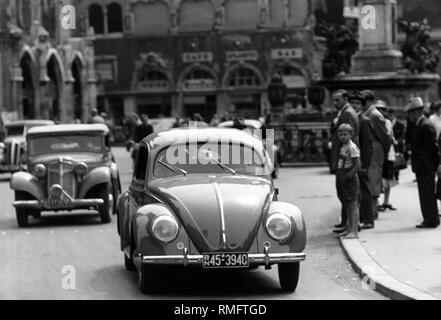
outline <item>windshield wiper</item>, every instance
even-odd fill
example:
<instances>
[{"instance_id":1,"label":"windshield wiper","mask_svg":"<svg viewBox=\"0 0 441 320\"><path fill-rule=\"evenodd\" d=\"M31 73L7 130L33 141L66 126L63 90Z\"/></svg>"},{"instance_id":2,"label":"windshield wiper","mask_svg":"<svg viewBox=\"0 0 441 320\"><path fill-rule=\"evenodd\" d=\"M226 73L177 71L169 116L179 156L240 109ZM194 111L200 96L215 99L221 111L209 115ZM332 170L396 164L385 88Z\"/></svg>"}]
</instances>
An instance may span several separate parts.
<instances>
[{"instance_id":1,"label":"windshield wiper","mask_svg":"<svg viewBox=\"0 0 441 320\"><path fill-rule=\"evenodd\" d=\"M188 173L185 170L178 167L175 167L165 163L161 160L158 160L158 162L167 168L174 172L180 171L179 172L181 173L185 176L187 176Z\"/></svg>"},{"instance_id":2,"label":"windshield wiper","mask_svg":"<svg viewBox=\"0 0 441 320\"><path fill-rule=\"evenodd\" d=\"M210 159L213 161L225 170L230 171L234 176L236 173L236 171L228 166L224 164L223 164L216 159L214 158Z\"/></svg>"}]
</instances>

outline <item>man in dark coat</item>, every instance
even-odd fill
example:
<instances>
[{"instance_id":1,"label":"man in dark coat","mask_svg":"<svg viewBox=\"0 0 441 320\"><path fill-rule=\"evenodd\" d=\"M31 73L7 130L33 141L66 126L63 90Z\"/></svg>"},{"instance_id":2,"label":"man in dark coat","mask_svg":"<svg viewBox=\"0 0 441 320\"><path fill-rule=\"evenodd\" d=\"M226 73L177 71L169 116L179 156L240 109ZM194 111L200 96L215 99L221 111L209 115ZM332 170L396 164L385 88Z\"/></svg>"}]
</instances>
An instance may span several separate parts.
<instances>
[{"instance_id":1,"label":"man in dark coat","mask_svg":"<svg viewBox=\"0 0 441 320\"><path fill-rule=\"evenodd\" d=\"M349 102L354 109L358 112L358 116L360 128L359 137L359 144L361 160L361 169L359 173L360 191L360 219L363 229L368 229L367 226L373 226L374 222L373 209L374 203L369 180L368 171L371 164L373 152L373 144L374 140L373 133L373 127L369 118L362 114L362 110L366 105L366 101L362 95L357 92L349 97Z\"/></svg>"},{"instance_id":2,"label":"man in dark coat","mask_svg":"<svg viewBox=\"0 0 441 320\"><path fill-rule=\"evenodd\" d=\"M383 168L384 161L388 152L393 142L392 138L389 134L386 125L386 121L383 115L376 109L374 101L375 101L375 96L373 92L369 90L365 90L360 93L366 99L366 105L363 107L362 114L369 119L372 125L374 142L373 143L373 151L371 163L368 172L372 195L374 199L374 208L373 206L374 214L373 212L374 218L378 217L378 198L380 197L382 190ZM366 225L362 225L362 228L368 229L373 228L373 225L370 224Z\"/></svg>"},{"instance_id":3,"label":"man in dark coat","mask_svg":"<svg viewBox=\"0 0 441 320\"><path fill-rule=\"evenodd\" d=\"M339 128L343 124L349 124L353 129L353 134L352 141L358 145L358 140L359 124L358 117L356 112L348 102L349 94L344 90L337 90L333 95L333 99L336 110L337 108L338 114L334 128ZM337 163L338 155L340 150L341 144L336 130L334 130L331 139L332 143L331 156L331 170L335 171L337 167Z\"/></svg>"},{"instance_id":4,"label":"man in dark coat","mask_svg":"<svg viewBox=\"0 0 441 320\"><path fill-rule=\"evenodd\" d=\"M141 116L141 119L142 123L136 126L134 139L135 143L139 143L142 140L149 135L153 133L153 126L149 123L149 119L147 115L145 115L145 114Z\"/></svg>"},{"instance_id":5,"label":"man in dark coat","mask_svg":"<svg viewBox=\"0 0 441 320\"><path fill-rule=\"evenodd\" d=\"M339 128L343 124L349 124L353 128L353 132L352 139L354 143L358 145L358 140L359 124L358 117L356 112L348 102L349 94L344 90L338 90L333 93L333 98L334 104L338 112L338 115L335 122L335 128ZM335 172L337 168L337 162L340 150L341 144L338 134L337 130L334 130L331 137L332 146L331 147L331 171ZM335 225L336 228L343 228L346 224L347 216L346 212L342 208L341 217L341 222Z\"/></svg>"},{"instance_id":6,"label":"man in dark coat","mask_svg":"<svg viewBox=\"0 0 441 320\"><path fill-rule=\"evenodd\" d=\"M419 228L435 228L439 226L440 222L438 214L437 202L435 194L435 175L436 171L440 172L440 153L436 137L436 131L432 123L424 115L424 104L420 97L412 98L407 110L410 121L416 124L411 144L411 153L412 170L416 175L421 209L424 221L416 227Z\"/></svg>"}]
</instances>

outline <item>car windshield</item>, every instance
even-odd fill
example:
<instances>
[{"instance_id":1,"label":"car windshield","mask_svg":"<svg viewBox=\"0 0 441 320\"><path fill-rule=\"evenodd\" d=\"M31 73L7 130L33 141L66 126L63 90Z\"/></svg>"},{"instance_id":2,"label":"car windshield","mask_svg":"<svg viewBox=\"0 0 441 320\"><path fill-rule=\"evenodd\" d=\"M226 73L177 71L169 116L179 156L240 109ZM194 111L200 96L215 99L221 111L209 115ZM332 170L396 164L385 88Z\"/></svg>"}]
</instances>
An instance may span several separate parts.
<instances>
[{"instance_id":1,"label":"car windshield","mask_svg":"<svg viewBox=\"0 0 441 320\"><path fill-rule=\"evenodd\" d=\"M214 143L201 143L196 145L180 144L171 146L160 151L157 156L154 165L154 177L163 178L178 175L205 173L218 173L237 174L259 176L263 176L268 174L264 159L260 153L250 147L233 143L226 144Z\"/></svg>"},{"instance_id":2,"label":"car windshield","mask_svg":"<svg viewBox=\"0 0 441 320\"><path fill-rule=\"evenodd\" d=\"M94 134L68 134L70 135L63 134L58 135L41 136L29 138L28 145L29 155L32 156L50 153L76 153L80 152L93 153L102 153L105 149L103 136Z\"/></svg>"},{"instance_id":3,"label":"car windshield","mask_svg":"<svg viewBox=\"0 0 441 320\"><path fill-rule=\"evenodd\" d=\"M22 135L24 134L24 125L11 125L6 127L6 132L7 136Z\"/></svg>"}]
</instances>

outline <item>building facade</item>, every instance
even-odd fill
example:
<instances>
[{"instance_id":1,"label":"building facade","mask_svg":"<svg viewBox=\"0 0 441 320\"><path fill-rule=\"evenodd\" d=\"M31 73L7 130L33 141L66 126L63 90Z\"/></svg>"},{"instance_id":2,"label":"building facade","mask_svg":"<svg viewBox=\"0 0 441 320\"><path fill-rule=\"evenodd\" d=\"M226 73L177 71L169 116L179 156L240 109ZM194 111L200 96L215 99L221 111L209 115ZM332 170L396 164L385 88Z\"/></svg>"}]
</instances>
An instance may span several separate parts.
<instances>
[{"instance_id":1,"label":"building facade","mask_svg":"<svg viewBox=\"0 0 441 320\"><path fill-rule=\"evenodd\" d=\"M87 121L91 109L96 107L96 82L94 60L93 34L87 35L86 30L64 30L60 23L62 8L67 5L76 5L75 1L71 0L54 1L50 0L2 0L0 6L0 111L4 120L8 118L31 119L51 119L61 122L72 122L76 119Z\"/></svg>"},{"instance_id":2,"label":"building facade","mask_svg":"<svg viewBox=\"0 0 441 320\"><path fill-rule=\"evenodd\" d=\"M308 91L321 76L321 56L320 46L314 36L314 10L315 0L89 0L79 1L77 9L80 23L85 30L93 26L96 39L95 43L96 65L98 84L98 106L100 110L107 111L116 121L133 112L150 116L185 117L199 112L208 123L216 113L221 116L226 112L255 119L269 110L266 90L272 75L280 73L288 87L287 113L301 116L307 114L319 116L321 111L310 103Z\"/></svg>"}]
</instances>

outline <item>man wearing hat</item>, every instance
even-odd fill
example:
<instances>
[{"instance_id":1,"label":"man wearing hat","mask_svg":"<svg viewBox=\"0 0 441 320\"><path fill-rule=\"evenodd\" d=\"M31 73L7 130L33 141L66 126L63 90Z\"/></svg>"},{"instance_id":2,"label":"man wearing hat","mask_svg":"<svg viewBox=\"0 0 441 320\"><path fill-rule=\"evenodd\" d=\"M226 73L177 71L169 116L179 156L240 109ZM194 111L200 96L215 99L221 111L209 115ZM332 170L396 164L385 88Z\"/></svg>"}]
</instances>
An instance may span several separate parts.
<instances>
[{"instance_id":1,"label":"man wearing hat","mask_svg":"<svg viewBox=\"0 0 441 320\"><path fill-rule=\"evenodd\" d=\"M438 213L437 202L435 194L435 175L436 171L441 172L440 167L440 153L436 137L436 131L430 120L424 116L424 105L423 100L419 97L411 98L407 108L409 121L416 124L411 144L411 157L412 169L416 176L418 188L421 209L424 221L416 227L419 228L436 228L440 223Z\"/></svg>"}]
</instances>

